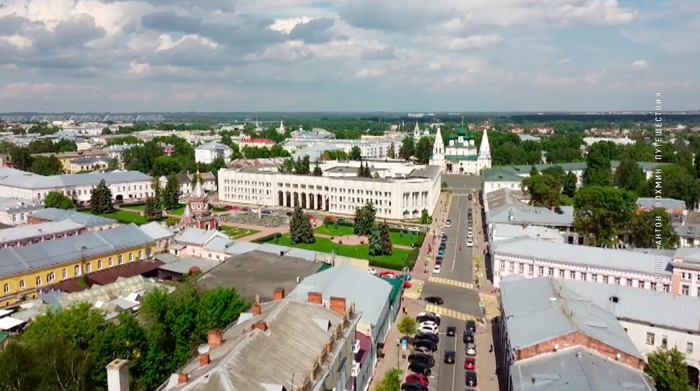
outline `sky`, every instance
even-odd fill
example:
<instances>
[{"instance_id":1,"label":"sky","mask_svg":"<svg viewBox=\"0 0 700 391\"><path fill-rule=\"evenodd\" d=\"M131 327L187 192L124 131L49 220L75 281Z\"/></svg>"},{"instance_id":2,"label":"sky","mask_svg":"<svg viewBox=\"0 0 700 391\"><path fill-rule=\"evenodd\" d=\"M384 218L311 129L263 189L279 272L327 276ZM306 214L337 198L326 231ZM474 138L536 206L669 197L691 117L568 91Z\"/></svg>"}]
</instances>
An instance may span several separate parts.
<instances>
[{"instance_id":1,"label":"sky","mask_svg":"<svg viewBox=\"0 0 700 391\"><path fill-rule=\"evenodd\" d=\"M25 111L59 112L238 111L394 111L417 112L469 111L525 111L654 110L656 93L661 93L663 110L700 110L700 0L151 0L0 0L0 112Z\"/></svg>"}]
</instances>

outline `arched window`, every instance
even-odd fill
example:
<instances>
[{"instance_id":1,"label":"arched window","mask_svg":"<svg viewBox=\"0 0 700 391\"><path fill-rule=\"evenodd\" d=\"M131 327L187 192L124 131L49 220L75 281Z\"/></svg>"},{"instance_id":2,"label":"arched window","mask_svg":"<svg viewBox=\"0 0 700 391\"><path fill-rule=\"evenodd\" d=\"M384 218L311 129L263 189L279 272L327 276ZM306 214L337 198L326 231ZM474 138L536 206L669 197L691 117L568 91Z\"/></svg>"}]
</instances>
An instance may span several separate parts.
<instances>
[{"instance_id":1,"label":"arched window","mask_svg":"<svg viewBox=\"0 0 700 391\"><path fill-rule=\"evenodd\" d=\"M109 257L108 260L108 267L112 267L113 265L113 261L112 257Z\"/></svg>"},{"instance_id":2,"label":"arched window","mask_svg":"<svg viewBox=\"0 0 700 391\"><path fill-rule=\"evenodd\" d=\"M67 273L67 269L64 268L62 271L62 279L66 279L68 275Z\"/></svg>"},{"instance_id":3,"label":"arched window","mask_svg":"<svg viewBox=\"0 0 700 391\"><path fill-rule=\"evenodd\" d=\"M77 276L81 275L81 269L79 265L76 265L74 268L74 275Z\"/></svg>"},{"instance_id":4,"label":"arched window","mask_svg":"<svg viewBox=\"0 0 700 391\"><path fill-rule=\"evenodd\" d=\"M41 286L42 285L42 281L41 277L36 277L36 284L37 286Z\"/></svg>"},{"instance_id":5,"label":"arched window","mask_svg":"<svg viewBox=\"0 0 700 391\"><path fill-rule=\"evenodd\" d=\"M21 289L25 288L26 284L25 286L25 282L24 280L20 280L19 283L19 285Z\"/></svg>"},{"instance_id":6,"label":"arched window","mask_svg":"<svg viewBox=\"0 0 700 391\"><path fill-rule=\"evenodd\" d=\"M9 284L4 284L4 293L9 293L10 289Z\"/></svg>"},{"instance_id":7,"label":"arched window","mask_svg":"<svg viewBox=\"0 0 700 391\"><path fill-rule=\"evenodd\" d=\"M86 272L89 273L93 270L91 270L91 265L92 264L88 263L86 265Z\"/></svg>"},{"instance_id":8,"label":"arched window","mask_svg":"<svg viewBox=\"0 0 700 391\"><path fill-rule=\"evenodd\" d=\"M122 255L118 255L118 265L119 265L123 264L123 260Z\"/></svg>"},{"instance_id":9,"label":"arched window","mask_svg":"<svg viewBox=\"0 0 700 391\"><path fill-rule=\"evenodd\" d=\"M99 259L97 266L98 270L101 270L103 266L101 259L100 261Z\"/></svg>"}]
</instances>

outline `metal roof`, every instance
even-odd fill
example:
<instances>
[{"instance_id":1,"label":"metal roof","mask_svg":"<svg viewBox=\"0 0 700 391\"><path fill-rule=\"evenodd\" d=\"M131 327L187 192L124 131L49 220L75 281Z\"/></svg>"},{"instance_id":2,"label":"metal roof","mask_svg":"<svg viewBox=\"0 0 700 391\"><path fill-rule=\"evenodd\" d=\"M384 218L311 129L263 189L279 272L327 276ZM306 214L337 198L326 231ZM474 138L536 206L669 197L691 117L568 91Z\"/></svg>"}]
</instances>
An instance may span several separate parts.
<instances>
[{"instance_id":1,"label":"metal roof","mask_svg":"<svg viewBox=\"0 0 700 391\"><path fill-rule=\"evenodd\" d=\"M0 185L25 189L47 189L77 186L85 186L98 185L103 179L108 184L113 184L139 182L150 182L152 177L137 171L116 171L107 173L95 172L85 174L44 176L28 173L0 178Z\"/></svg>"},{"instance_id":2,"label":"metal roof","mask_svg":"<svg viewBox=\"0 0 700 391\"><path fill-rule=\"evenodd\" d=\"M57 222L68 219L76 223L89 227L103 226L107 225L116 224L116 220L111 219L96 215L86 213L78 212L75 210L66 210L54 208L46 208L31 213L31 217L38 219Z\"/></svg>"},{"instance_id":3,"label":"metal roof","mask_svg":"<svg viewBox=\"0 0 700 391\"><path fill-rule=\"evenodd\" d=\"M496 255L508 255L556 262L575 266L640 272L650 274L660 273L666 276L670 276L672 258L661 256L661 272L656 266L657 259L655 255L614 249L557 243L520 237L493 242L494 251Z\"/></svg>"},{"instance_id":4,"label":"metal roof","mask_svg":"<svg viewBox=\"0 0 700 391\"><path fill-rule=\"evenodd\" d=\"M589 301L563 285L557 284L558 280L545 278L535 279L509 279L501 282L501 302L511 347L524 349L574 332L580 333L639 359L643 357L613 314Z\"/></svg>"},{"instance_id":5,"label":"metal roof","mask_svg":"<svg viewBox=\"0 0 700 391\"><path fill-rule=\"evenodd\" d=\"M21 247L0 249L0 276L10 276L45 269L49 267L61 265L85 258L93 258L117 252L123 250L145 246L151 239L134 224L107 230L92 232L39 243Z\"/></svg>"},{"instance_id":6,"label":"metal roof","mask_svg":"<svg viewBox=\"0 0 700 391\"><path fill-rule=\"evenodd\" d=\"M564 238L558 230L534 225L524 225L526 226L507 224L493 224L492 228L492 235L495 241L518 237L527 237L533 239L540 239L560 243L564 243Z\"/></svg>"},{"instance_id":7,"label":"metal roof","mask_svg":"<svg viewBox=\"0 0 700 391\"><path fill-rule=\"evenodd\" d=\"M558 213L547 208L522 205L513 205L507 204L497 208L491 208L486 214L487 223L522 224L531 225L572 226L574 218L573 213L573 207L565 206L560 207L562 213Z\"/></svg>"},{"instance_id":8,"label":"metal roof","mask_svg":"<svg viewBox=\"0 0 700 391\"><path fill-rule=\"evenodd\" d=\"M649 197L650 198L638 198L637 205L642 208L649 209L657 208L672 209L687 209L684 201L668 198L657 199Z\"/></svg>"},{"instance_id":9,"label":"metal roof","mask_svg":"<svg viewBox=\"0 0 700 391\"><path fill-rule=\"evenodd\" d=\"M513 391L652 391L656 390L649 379L644 373L610 360L587 349L579 347L573 347L549 354L518 362L511 366L510 371Z\"/></svg>"},{"instance_id":10,"label":"metal roof","mask_svg":"<svg viewBox=\"0 0 700 391\"><path fill-rule=\"evenodd\" d=\"M200 257L184 257L173 261L167 262L159 267L159 270L163 270L181 274L187 274L192 267L197 267L202 273L206 273L215 267L221 264L219 261Z\"/></svg>"},{"instance_id":11,"label":"metal roof","mask_svg":"<svg viewBox=\"0 0 700 391\"><path fill-rule=\"evenodd\" d=\"M14 242L14 241L41 237L41 238L68 231L76 230L85 227L84 225L68 220L61 220L63 221L50 222L20 226L0 230L0 243Z\"/></svg>"},{"instance_id":12,"label":"metal roof","mask_svg":"<svg viewBox=\"0 0 700 391\"><path fill-rule=\"evenodd\" d=\"M163 225L157 222L152 222L138 227L153 240L160 240L168 238L174 237L175 232Z\"/></svg>"},{"instance_id":13,"label":"metal roof","mask_svg":"<svg viewBox=\"0 0 700 391\"><path fill-rule=\"evenodd\" d=\"M228 239L228 236L218 231L201 229L194 227L188 227L177 235L175 236L174 241L179 242L201 246L205 246L209 241L217 237L220 237Z\"/></svg>"}]
</instances>

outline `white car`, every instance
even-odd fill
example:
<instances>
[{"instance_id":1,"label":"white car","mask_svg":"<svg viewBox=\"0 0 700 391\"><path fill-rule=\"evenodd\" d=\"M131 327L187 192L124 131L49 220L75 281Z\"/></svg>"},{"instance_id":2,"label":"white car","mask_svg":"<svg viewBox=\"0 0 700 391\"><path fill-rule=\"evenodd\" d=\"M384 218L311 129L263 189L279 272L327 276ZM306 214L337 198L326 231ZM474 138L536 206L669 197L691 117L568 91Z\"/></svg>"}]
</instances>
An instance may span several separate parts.
<instances>
[{"instance_id":1,"label":"white car","mask_svg":"<svg viewBox=\"0 0 700 391\"><path fill-rule=\"evenodd\" d=\"M474 344L473 343L469 343L466 347L466 354L469 356L475 356L476 354L476 348Z\"/></svg>"},{"instance_id":2,"label":"white car","mask_svg":"<svg viewBox=\"0 0 700 391\"><path fill-rule=\"evenodd\" d=\"M437 323L436 323L432 321L426 321L419 324L419 328L424 326L437 327L438 327Z\"/></svg>"},{"instance_id":3,"label":"white car","mask_svg":"<svg viewBox=\"0 0 700 391\"><path fill-rule=\"evenodd\" d=\"M470 238L474 237L473 236L473 233L470 229L467 233L467 237Z\"/></svg>"},{"instance_id":4,"label":"white car","mask_svg":"<svg viewBox=\"0 0 700 391\"><path fill-rule=\"evenodd\" d=\"M438 332L438 326L425 325L420 327L419 326L418 331L421 333L437 334Z\"/></svg>"},{"instance_id":5,"label":"white car","mask_svg":"<svg viewBox=\"0 0 700 391\"><path fill-rule=\"evenodd\" d=\"M433 270L433 274L440 274L441 272L441 266L439 265L435 265L434 269Z\"/></svg>"},{"instance_id":6,"label":"white car","mask_svg":"<svg viewBox=\"0 0 700 391\"><path fill-rule=\"evenodd\" d=\"M451 226L451 220L447 220L445 223L445 227L448 228L452 227Z\"/></svg>"},{"instance_id":7,"label":"white car","mask_svg":"<svg viewBox=\"0 0 700 391\"><path fill-rule=\"evenodd\" d=\"M422 312L418 314L417 317L427 316L438 317L436 318L441 318L441 315L434 312Z\"/></svg>"},{"instance_id":8,"label":"white car","mask_svg":"<svg viewBox=\"0 0 700 391\"><path fill-rule=\"evenodd\" d=\"M371 268L369 268L368 271L371 275L376 275L379 273L375 270L377 269Z\"/></svg>"},{"instance_id":9,"label":"white car","mask_svg":"<svg viewBox=\"0 0 700 391\"><path fill-rule=\"evenodd\" d=\"M470 239L468 239L466 244L468 248L469 247L473 247L474 245L473 241L470 237Z\"/></svg>"},{"instance_id":10,"label":"white car","mask_svg":"<svg viewBox=\"0 0 700 391\"><path fill-rule=\"evenodd\" d=\"M418 227L411 227L407 230L414 232L420 232L421 229Z\"/></svg>"},{"instance_id":11,"label":"white car","mask_svg":"<svg viewBox=\"0 0 700 391\"><path fill-rule=\"evenodd\" d=\"M403 230L406 228L402 225L398 225L394 227L399 230Z\"/></svg>"}]
</instances>

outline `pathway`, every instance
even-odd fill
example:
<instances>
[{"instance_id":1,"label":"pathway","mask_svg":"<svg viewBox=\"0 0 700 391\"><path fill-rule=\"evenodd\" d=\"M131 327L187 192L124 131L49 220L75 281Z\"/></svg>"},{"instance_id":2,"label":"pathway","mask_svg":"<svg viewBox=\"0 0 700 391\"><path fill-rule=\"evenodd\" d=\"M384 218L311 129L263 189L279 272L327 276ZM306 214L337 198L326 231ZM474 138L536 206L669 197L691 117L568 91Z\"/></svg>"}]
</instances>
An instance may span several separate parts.
<instances>
[{"instance_id":1,"label":"pathway","mask_svg":"<svg viewBox=\"0 0 700 391\"><path fill-rule=\"evenodd\" d=\"M439 235L440 223L446 218L451 200L449 193L445 192L441 192L438 203L432 215L433 216L433 220L419 253L419 255L415 265L411 273L412 278L421 279L426 279L430 270L430 261L427 266L424 261L429 254L429 252L431 245L433 250L437 249L439 245L437 234Z\"/></svg>"},{"instance_id":2,"label":"pathway","mask_svg":"<svg viewBox=\"0 0 700 391\"><path fill-rule=\"evenodd\" d=\"M220 221L218 226L223 226L230 227L246 229L259 231L258 233L237 239L237 240L242 241L251 242L255 240L260 239L273 234L278 233L283 234L289 232L289 226L270 227L266 227L254 225L234 223L222 221Z\"/></svg>"},{"instance_id":3,"label":"pathway","mask_svg":"<svg viewBox=\"0 0 700 391\"><path fill-rule=\"evenodd\" d=\"M322 234L314 233L314 236L318 238L325 238L331 240L333 237L332 241L337 244L339 240L343 242L343 244L352 246L356 245L360 245L360 242L363 241L367 244L369 239L355 235L348 235L334 236ZM407 250L411 251L413 248L409 246L393 244L392 245L393 248Z\"/></svg>"}]
</instances>

